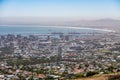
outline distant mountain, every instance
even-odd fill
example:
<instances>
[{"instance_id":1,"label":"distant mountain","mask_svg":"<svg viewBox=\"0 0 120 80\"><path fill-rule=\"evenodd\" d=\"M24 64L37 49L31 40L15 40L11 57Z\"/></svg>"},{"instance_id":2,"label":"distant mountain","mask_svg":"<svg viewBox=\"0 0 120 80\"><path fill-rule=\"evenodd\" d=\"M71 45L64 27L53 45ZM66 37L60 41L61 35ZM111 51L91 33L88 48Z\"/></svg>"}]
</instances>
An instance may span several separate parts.
<instances>
[{"instance_id":1,"label":"distant mountain","mask_svg":"<svg viewBox=\"0 0 120 80\"><path fill-rule=\"evenodd\" d=\"M99 28L103 28L115 30L117 31L120 30L120 20L111 19L107 19L93 20L79 20L71 19L67 20L63 19L65 20L59 19L54 19L40 18L0 18L0 25L38 25L53 26L69 26L82 27L86 27Z\"/></svg>"}]
</instances>

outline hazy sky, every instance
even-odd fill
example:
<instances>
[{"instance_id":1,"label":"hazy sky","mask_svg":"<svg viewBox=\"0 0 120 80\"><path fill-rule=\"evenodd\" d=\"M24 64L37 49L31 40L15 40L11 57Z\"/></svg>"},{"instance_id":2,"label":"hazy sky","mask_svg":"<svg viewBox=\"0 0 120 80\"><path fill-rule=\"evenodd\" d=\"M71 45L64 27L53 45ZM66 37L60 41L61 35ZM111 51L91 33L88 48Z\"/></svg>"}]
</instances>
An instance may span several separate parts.
<instances>
[{"instance_id":1,"label":"hazy sky","mask_svg":"<svg viewBox=\"0 0 120 80\"><path fill-rule=\"evenodd\" d=\"M120 18L120 0L0 0L0 17L39 17L58 18L67 18L84 19L90 19L107 18Z\"/></svg>"}]
</instances>

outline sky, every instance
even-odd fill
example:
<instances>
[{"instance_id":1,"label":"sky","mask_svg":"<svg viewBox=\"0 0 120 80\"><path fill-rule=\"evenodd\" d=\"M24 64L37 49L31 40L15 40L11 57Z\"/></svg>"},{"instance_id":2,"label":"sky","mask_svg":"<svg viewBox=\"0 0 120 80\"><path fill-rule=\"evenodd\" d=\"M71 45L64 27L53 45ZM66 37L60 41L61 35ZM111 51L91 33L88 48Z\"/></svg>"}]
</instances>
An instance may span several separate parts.
<instances>
[{"instance_id":1,"label":"sky","mask_svg":"<svg viewBox=\"0 0 120 80\"><path fill-rule=\"evenodd\" d=\"M37 17L54 18L65 18L84 19L96 19L109 18L113 18L115 19L120 18L120 0L0 0L0 17Z\"/></svg>"}]
</instances>

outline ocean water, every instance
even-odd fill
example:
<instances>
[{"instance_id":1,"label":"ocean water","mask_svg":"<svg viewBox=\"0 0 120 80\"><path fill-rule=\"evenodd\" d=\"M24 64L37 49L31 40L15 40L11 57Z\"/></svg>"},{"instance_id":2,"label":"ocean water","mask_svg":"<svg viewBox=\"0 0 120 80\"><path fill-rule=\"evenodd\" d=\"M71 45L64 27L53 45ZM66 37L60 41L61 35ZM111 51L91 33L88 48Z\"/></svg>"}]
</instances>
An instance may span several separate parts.
<instances>
[{"instance_id":1,"label":"ocean water","mask_svg":"<svg viewBox=\"0 0 120 80\"><path fill-rule=\"evenodd\" d=\"M90 29L78 28L64 27L59 27L55 26L57 27L53 26L55 27L51 26L0 26L0 35L5 34L21 34L25 35L34 34L49 34L55 32L69 33L72 32L84 33L91 32L104 32L106 31L98 30Z\"/></svg>"}]
</instances>

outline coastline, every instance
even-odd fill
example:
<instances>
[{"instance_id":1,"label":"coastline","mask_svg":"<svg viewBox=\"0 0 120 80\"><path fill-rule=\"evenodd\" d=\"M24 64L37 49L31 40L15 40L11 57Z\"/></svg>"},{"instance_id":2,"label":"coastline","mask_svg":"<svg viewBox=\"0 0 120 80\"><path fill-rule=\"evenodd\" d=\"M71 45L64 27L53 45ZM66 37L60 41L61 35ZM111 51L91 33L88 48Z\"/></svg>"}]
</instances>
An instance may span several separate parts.
<instances>
[{"instance_id":1,"label":"coastline","mask_svg":"<svg viewBox=\"0 0 120 80\"><path fill-rule=\"evenodd\" d=\"M47 27L51 28L49 27L54 28L60 28L73 29L79 29L82 30L80 29L93 30L99 31L110 32L117 32L114 30L108 29L104 28L106 29L102 29L95 27L97 28L85 27L80 27L76 26L78 27L72 26L51 26L37 25L0 25L1 28L1 26L5 27L3 26L8 27L25 27L23 26L28 27L28 26L31 27Z\"/></svg>"},{"instance_id":2,"label":"coastline","mask_svg":"<svg viewBox=\"0 0 120 80\"><path fill-rule=\"evenodd\" d=\"M62 26L64 27L60 26L62 27L54 27L57 28L62 28L75 29L80 29L93 30L101 31L110 32L116 32L114 30L104 29L93 28L85 27L87 28L81 27L72 27L74 26L70 27L64 26L66 27Z\"/></svg>"}]
</instances>

